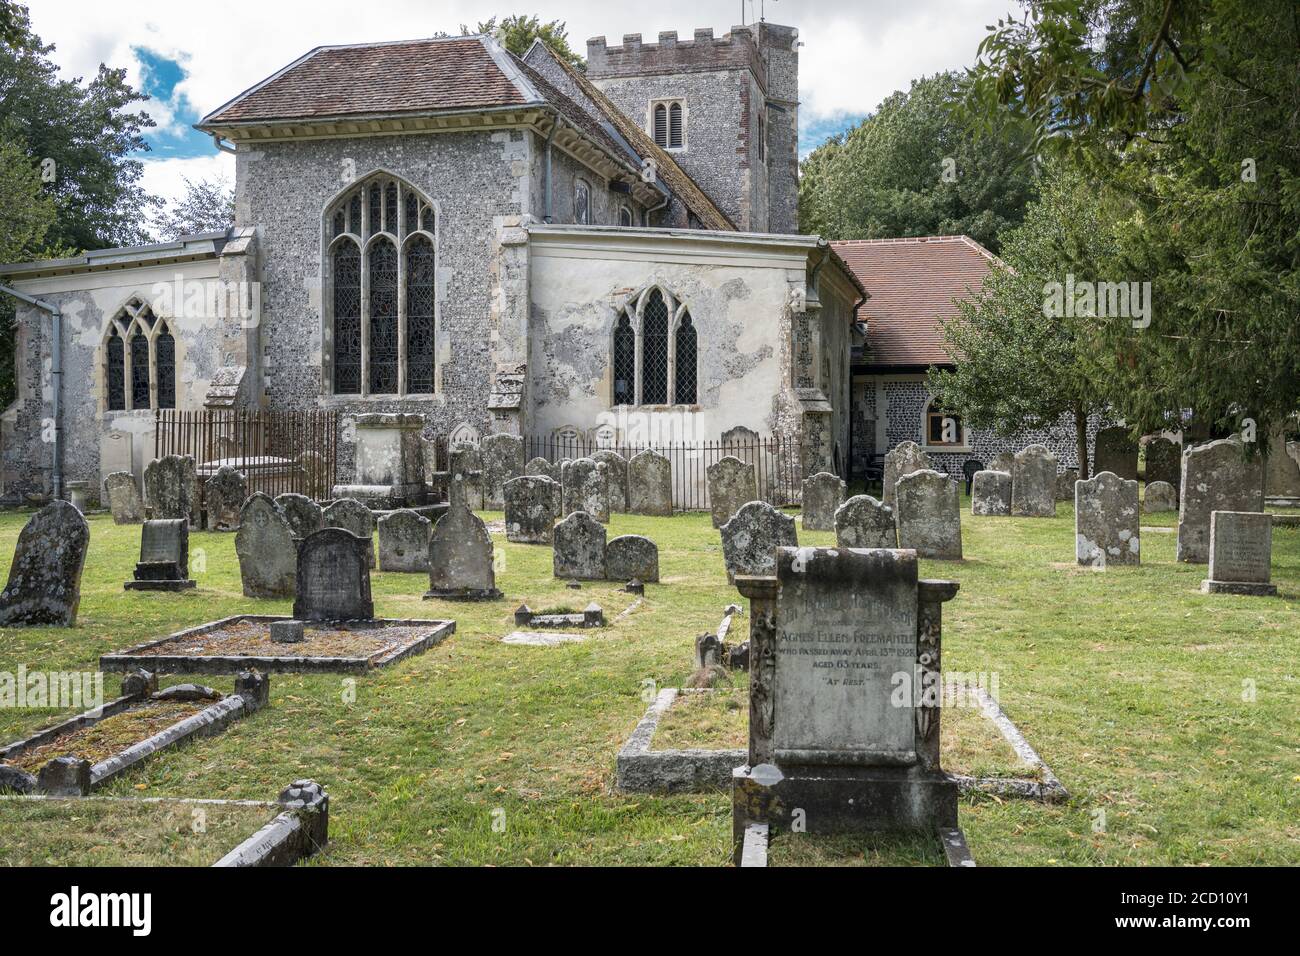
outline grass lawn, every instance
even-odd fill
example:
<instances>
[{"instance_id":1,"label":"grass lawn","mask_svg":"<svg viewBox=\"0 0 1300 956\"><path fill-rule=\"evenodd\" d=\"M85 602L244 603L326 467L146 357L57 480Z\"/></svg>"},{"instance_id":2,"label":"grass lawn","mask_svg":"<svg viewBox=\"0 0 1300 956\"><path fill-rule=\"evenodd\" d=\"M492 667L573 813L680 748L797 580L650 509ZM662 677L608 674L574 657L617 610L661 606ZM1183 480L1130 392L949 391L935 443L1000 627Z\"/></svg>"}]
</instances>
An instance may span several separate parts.
<instances>
[{"instance_id":1,"label":"grass lawn","mask_svg":"<svg viewBox=\"0 0 1300 956\"><path fill-rule=\"evenodd\" d=\"M622 619L615 618L635 600L611 582L570 591L551 577L551 549L496 541L506 560L497 582L508 598L487 605L423 601L424 575L374 574L375 611L383 617L454 618L458 633L433 650L367 676L272 675L271 706L209 740L160 755L107 786L105 794L271 799L294 778L314 777L331 795L331 846L310 864L728 864L730 857L729 795L625 796L612 792L614 759L658 687L679 686L689 676L693 637L716 626L727 603L744 600L726 582L718 536L706 514L660 518L615 515L609 534L646 534L660 545L662 584L647 585L644 604ZM1090 572L1073 567L1073 511L1062 504L1055 520L964 517L965 562L922 562L922 575L960 580L962 589L945 608L945 670L997 673L1002 707L1074 795L1072 802L1054 806L974 795L963 800L961 821L980 864L1295 864L1300 854L1300 528L1274 531L1274 572L1279 598L1200 595L1204 567L1175 564L1173 533L1144 533L1142 568ZM0 630L0 669L93 670L100 654L234 613L289 613L290 602L242 598L233 534L194 533L190 545L197 590L176 594L122 591L138 555L139 530L95 516L77 629ZM502 644L516 607L582 606L594 598L612 624L581 643L545 648ZM0 710L0 736L8 741L56 720L55 711ZM0 514L0 561L7 562L26 515ZM800 533L804 544L833 544L833 533ZM1143 525L1173 527L1174 515L1151 515ZM0 800L0 831L11 824L12 804ZM205 677L197 680L229 691L231 678ZM105 693L115 694L119 678L108 674Z\"/></svg>"}]
</instances>

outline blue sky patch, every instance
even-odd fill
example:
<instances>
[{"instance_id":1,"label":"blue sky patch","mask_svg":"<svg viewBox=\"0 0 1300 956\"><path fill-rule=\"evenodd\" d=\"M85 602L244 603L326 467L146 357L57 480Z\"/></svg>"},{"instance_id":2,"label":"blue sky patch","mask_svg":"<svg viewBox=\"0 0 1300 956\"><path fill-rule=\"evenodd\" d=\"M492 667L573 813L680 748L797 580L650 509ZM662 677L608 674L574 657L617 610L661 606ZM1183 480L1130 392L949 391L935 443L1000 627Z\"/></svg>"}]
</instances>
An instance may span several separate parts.
<instances>
[{"instance_id":1,"label":"blue sky patch","mask_svg":"<svg viewBox=\"0 0 1300 956\"><path fill-rule=\"evenodd\" d=\"M135 46L132 51L141 67L141 90L154 99L170 105L180 129L165 129L160 126L147 131L143 137L150 145L152 157L167 159L210 156L216 152L210 138L191 127L201 118L198 111L184 94L177 94L177 87L188 74L180 62L142 46Z\"/></svg>"},{"instance_id":2,"label":"blue sky patch","mask_svg":"<svg viewBox=\"0 0 1300 956\"><path fill-rule=\"evenodd\" d=\"M800 132L800 159L804 159L814 150L832 136L846 131L866 118L866 114L837 114L830 117L817 119L802 125Z\"/></svg>"}]
</instances>

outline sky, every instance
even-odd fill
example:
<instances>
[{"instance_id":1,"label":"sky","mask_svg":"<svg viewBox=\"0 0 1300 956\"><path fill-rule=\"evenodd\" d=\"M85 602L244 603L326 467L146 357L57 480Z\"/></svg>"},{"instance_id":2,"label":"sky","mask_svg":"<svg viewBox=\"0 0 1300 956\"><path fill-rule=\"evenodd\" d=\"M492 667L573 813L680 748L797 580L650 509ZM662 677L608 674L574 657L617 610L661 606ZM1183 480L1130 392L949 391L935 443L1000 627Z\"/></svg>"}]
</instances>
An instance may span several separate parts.
<instances>
[{"instance_id":1,"label":"sky","mask_svg":"<svg viewBox=\"0 0 1300 956\"><path fill-rule=\"evenodd\" d=\"M233 182L233 157L217 151L207 137L191 128L200 118L317 45L417 38L474 25L495 15L523 12L566 22L570 44L583 54L587 38L604 35L615 45L625 33L641 33L647 43L669 29L688 39L697 27L712 27L719 37L733 25L760 19L795 26L800 30L801 155L868 115L885 97L922 76L970 65L988 26L1019 8L1015 0L658 0L653 4L584 0L534 0L504 4L497 0L282 0L227 0L219 5L180 0L28 0L34 32L57 47L52 55L65 77L92 77L101 63L128 70L128 80L153 98L142 107L158 124L147 136L151 151L143 155L146 189L172 201L184 192L184 179L223 177Z\"/></svg>"}]
</instances>

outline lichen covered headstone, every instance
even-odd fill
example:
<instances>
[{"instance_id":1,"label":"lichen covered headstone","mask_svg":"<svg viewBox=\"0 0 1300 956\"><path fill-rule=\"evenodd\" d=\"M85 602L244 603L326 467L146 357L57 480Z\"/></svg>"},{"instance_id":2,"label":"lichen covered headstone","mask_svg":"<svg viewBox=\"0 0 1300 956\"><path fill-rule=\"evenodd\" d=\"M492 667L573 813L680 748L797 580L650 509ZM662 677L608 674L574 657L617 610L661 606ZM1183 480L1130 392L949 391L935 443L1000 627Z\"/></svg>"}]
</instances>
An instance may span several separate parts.
<instances>
[{"instance_id":1,"label":"lichen covered headstone","mask_svg":"<svg viewBox=\"0 0 1300 956\"><path fill-rule=\"evenodd\" d=\"M754 465L732 456L726 456L706 469L707 490L709 494L712 523L715 528L720 528L746 504L758 499L757 483Z\"/></svg>"},{"instance_id":2,"label":"lichen covered headstone","mask_svg":"<svg viewBox=\"0 0 1300 956\"><path fill-rule=\"evenodd\" d=\"M960 485L941 473L927 468L901 476L896 484L896 510L899 545L901 549L914 549L921 558L956 560L962 559L962 541L960 515Z\"/></svg>"},{"instance_id":3,"label":"lichen covered headstone","mask_svg":"<svg viewBox=\"0 0 1300 956\"><path fill-rule=\"evenodd\" d=\"M238 530L241 510L247 496L247 481L243 473L231 466L223 465L217 471L204 485L204 497L208 531L233 531Z\"/></svg>"},{"instance_id":4,"label":"lichen covered headstone","mask_svg":"<svg viewBox=\"0 0 1300 956\"><path fill-rule=\"evenodd\" d=\"M742 506L720 529L725 564L729 581L734 582L736 575L771 575L775 573L777 547L798 547L795 519L783 513L767 502L751 501Z\"/></svg>"},{"instance_id":5,"label":"lichen covered headstone","mask_svg":"<svg viewBox=\"0 0 1300 956\"><path fill-rule=\"evenodd\" d=\"M198 525L200 501L199 485L193 456L168 455L153 461L146 467L144 475L144 496L149 516L154 519L185 519L193 525Z\"/></svg>"},{"instance_id":6,"label":"lichen covered headstone","mask_svg":"<svg viewBox=\"0 0 1300 956\"><path fill-rule=\"evenodd\" d=\"M478 511L484 508L482 457L480 450L477 446L469 444L459 444L452 447L449 454L449 482L451 488L463 495L463 502L470 511Z\"/></svg>"},{"instance_id":7,"label":"lichen covered headstone","mask_svg":"<svg viewBox=\"0 0 1300 956\"><path fill-rule=\"evenodd\" d=\"M468 601L493 600L503 597L495 582L494 548L485 524L462 503L454 504L436 523L429 544L429 564L430 586L425 599L463 600Z\"/></svg>"},{"instance_id":8,"label":"lichen covered headstone","mask_svg":"<svg viewBox=\"0 0 1300 956\"><path fill-rule=\"evenodd\" d=\"M602 523L608 523L610 514L609 472L606 466L592 458L581 458L563 463L562 468L563 496L564 502L563 510L566 515L579 511L587 513Z\"/></svg>"},{"instance_id":9,"label":"lichen covered headstone","mask_svg":"<svg viewBox=\"0 0 1300 956\"><path fill-rule=\"evenodd\" d=\"M542 457L537 457L530 460L525 467L525 477L548 477L553 482L551 489L553 496L553 510L556 517L560 516L563 510L562 481L562 469L560 464L551 462Z\"/></svg>"},{"instance_id":10,"label":"lichen covered headstone","mask_svg":"<svg viewBox=\"0 0 1300 956\"><path fill-rule=\"evenodd\" d=\"M645 450L634 456L628 465L628 511L633 514L671 517L673 513L672 478L671 462L668 458L652 450Z\"/></svg>"},{"instance_id":11,"label":"lichen covered headstone","mask_svg":"<svg viewBox=\"0 0 1300 956\"><path fill-rule=\"evenodd\" d=\"M297 549L293 528L283 509L265 494L257 493L247 499L241 511L240 524L235 540L235 548L239 561L243 594L248 597L265 599L293 597L296 589Z\"/></svg>"},{"instance_id":12,"label":"lichen covered headstone","mask_svg":"<svg viewBox=\"0 0 1300 956\"><path fill-rule=\"evenodd\" d=\"M105 494L115 525L140 524L144 519L144 505L134 476L129 472L114 472L104 479Z\"/></svg>"},{"instance_id":13,"label":"lichen covered headstone","mask_svg":"<svg viewBox=\"0 0 1300 956\"><path fill-rule=\"evenodd\" d=\"M428 559L432 521L410 509L399 509L382 516L378 521L379 567L380 571L406 573L425 573L429 570Z\"/></svg>"},{"instance_id":14,"label":"lichen covered headstone","mask_svg":"<svg viewBox=\"0 0 1300 956\"><path fill-rule=\"evenodd\" d=\"M302 539L324 527L323 510L319 504L307 496L296 493L284 493L274 499L275 504L281 509L288 522L294 537Z\"/></svg>"},{"instance_id":15,"label":"lichen covered headstone","mask_svg":"<svg viewBox=\"0 0 1300 956\"><path fill-rule=\"evenodd\" d=\"M1009 516L1011 511L1012 485L1012 477L1009 473L989 470L978 471L973 477L971 496L971 514L977 516Z\"/></svg>"},{"instance_id":16,"label":"lichen covered headstone","mask_svg":"<svg viewBox=\"0 0 1300 956\"><path fill-rule=\"evenodd\" d=\"M609 580L618 581L628 581L636 579L642 582L657 583L659 579L659 558L657 546L648 538L637 535L623 535L610 540L606 548L606 574Z\"/></svg>"},{"instance_id":17,"label":"lichen covered headstone","mask_svg":"<svg viewBox=\"0 0 1300 956\"><path fill-rule=\"evenodd\" d=\"M901 477L919 470L932 469L932 464L929 458L914 441L904 441L892 449L885 455L884 464L882 501L892 507L895 502L896 483Z\"/></svg>"},{"instance_id":18,"label":"lichen covered headstone","mask_svg":"<svg viewBox=\"0 0 1300 956\"><path fill-rule=\"evenodd\" d=\"M1054 517L1056 512L1056 489L1057 459L1045 445L1033 444L1016 453L1012 474L1012 515L1016 517Z\"/></svg>"},{"instance_id":19,"label":"lichen covered headstone","mask_svg":"<svg viewBox=\"0 0 1300 956\"><path fill-rule=\"evenodd\" d=\"M1075 483L1079 477L1078 469L1071 467L1063 470L1057 475L1055 485L1055 498L1057 502L1073 502L1075 494Z\"/></svg>"},{"instance_id":20,"label":"lichen covered headstone","mask_svg":"<svg viewBox=\"0 0 1300 956\"><path fill-rule=\"evenodd\" d=\"M342 528L327 527L305 538L297 552L297 592L293 608L293 619L307 621L335 621L372 620L374 616L368 557L372 552L370 540L361 538Z\"/></svg>"},{"instance_id":21,"label":"lichen covered headstone","mask_svg":"<svg viewBox=\"0 0 1300 956\"><path fill-rule=\"evenodd\" d=\"M555 491L557 484L545 475L525 475L507 482L504 487L505 525L507 540L515 543L536 544L551 544L553 527L557 516L555 508Z\"/></svg>"},{"instance_id":22,"label":"lichen covered headstone","mask_svg":"<svg viewBox=\"0 0 1300 956\"><path fill-rule=\"evenodd\" d=\"M835 526L835 513L845 499L846 483L836 475L825 472L820 472L805 479L802 484L802 502L801 525L804 530L831 531Z\"/></svg>"},{"instance_id":23,"label":"lichen covered headstone","mask_svg":"<svg viewBox=\"0 0 1300 956\"><path fill-rule=\"evenodd\" d=\"M344 498L332 502L323 512L323 526L327 528L340 528L346 530L368 542L367 550L369 567L374 568L375 562L373 545L374 523L374 515L365 505L354 499Z\"/></svg>"},{"instance_id":24,"label":"lichen covered headstone","mask_svg":"<svg viewBox=\"0 0 1300 956\"><path fill-rule=\"evenodd\" d=\"M504 510L504 483L524 474L525 463L523 439L518 436L502 433L490 435L483 439L480 447L484 506L487 510Z\"/></svg>"},{"instance_id":25,"label":"lichen covered headstone","mask_svg":"<svg viewBox=\"0 0 1300 956\"><path fill-rule=\"evenodd\" d=\"M603 524L584 511L575 511L554 527L553 573L556 578L579 580L601 580L606 578L606 532Z\"/></svg>"},{"instance_id":26,"label":"lichen covered headstone","mask_svg":"<svg viewBox=\"0 0 1300 956\"><path fill-rule=\"evenodd\" d=\"M860 549L897 548L897 536L894 509L869 495L857 495L849 499L836 510L834 521L838 547Z\"/></svg>"},{"instance_id":27,"label":"lichen covered headstone","mask_svg":"<svg viewBox=\"0 0 1300 956\"><path fill-rule=\"evenodd\" d=\"M1183 454L1177 546L1177 561L1206 564L1210 558L1210 516L1216 511L1259 512L1264 511L1264 459L1235 437L1187 447Z\"/></svg>"},{"instance_id":28,"label":"lichen covered headstone","mask_svg":"<svg viewBox=\"0 0 1300 956\"><path fill-rule=\"evenodd\" d=\"M1076 558L1079 565L1093 567L1140 564L1140 513L1137 480L1121 478L1110 472L1102 472L1093 478L1076 482L1075 523Z\"/></svg>"},{"instance_id":29,"label":"lichen covered headstone","mask_svg":"<svg viewBox=\"0 0 1300 956\"><path fill-rule=\"evenodd\" d=\"M1166 482L1158 481L1146 484L1142 506L1144 513L1158 513L1176 511L1178 507L1177 496L1174 488Z\"/></svg>"},{"instance_id":30,"label":"lichen covered headstone","mask_svg":"<svg viewBox=\"0 0 1300 956\"><path fill-rule=\"evenodd\" d=\"M0 594L0 627L38 626L47 625L70 627L76 625L82 575L90 536L89 526L79 511L68 502L56 500L33 515L19 535L5 589Z\"/></svg>"},{"instance_id":31,"label":"lichen covered headstone","mask_svg":"<svg viewBox=\"0 0 1300 956\"><path fill-rule=\"evenodd\" d=\"M608 489L608 505L610 513L628 513L628 461L621 455L609 449L603 449L592 453L591 458L595 461L606 465Z\"/></svg>"}]
</instances>

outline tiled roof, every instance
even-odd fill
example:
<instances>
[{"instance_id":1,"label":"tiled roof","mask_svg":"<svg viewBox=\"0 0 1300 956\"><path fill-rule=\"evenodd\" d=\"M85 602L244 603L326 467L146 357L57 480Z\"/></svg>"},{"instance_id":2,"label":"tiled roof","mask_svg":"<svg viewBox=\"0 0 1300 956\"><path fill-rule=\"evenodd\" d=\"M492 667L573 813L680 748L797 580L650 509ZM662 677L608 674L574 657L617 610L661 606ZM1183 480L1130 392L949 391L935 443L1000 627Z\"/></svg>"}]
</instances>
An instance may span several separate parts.
<instances>
[{"instance_id":1,"label":"tiled roof","mask_svg":"<svg viewBox=\"0 0 1300 956\"><path fill-rule=\"evenodd\" d=\"M832 246L862 282L871 296L858 310L858 319L867 323L867 344L862 364L874 367L914 367L953 362L942 341L941 323L959 314L954 300L978 292L995 259L987 249L964 235L919 238L833 242Z\"/></svg>"}]
</instances>

